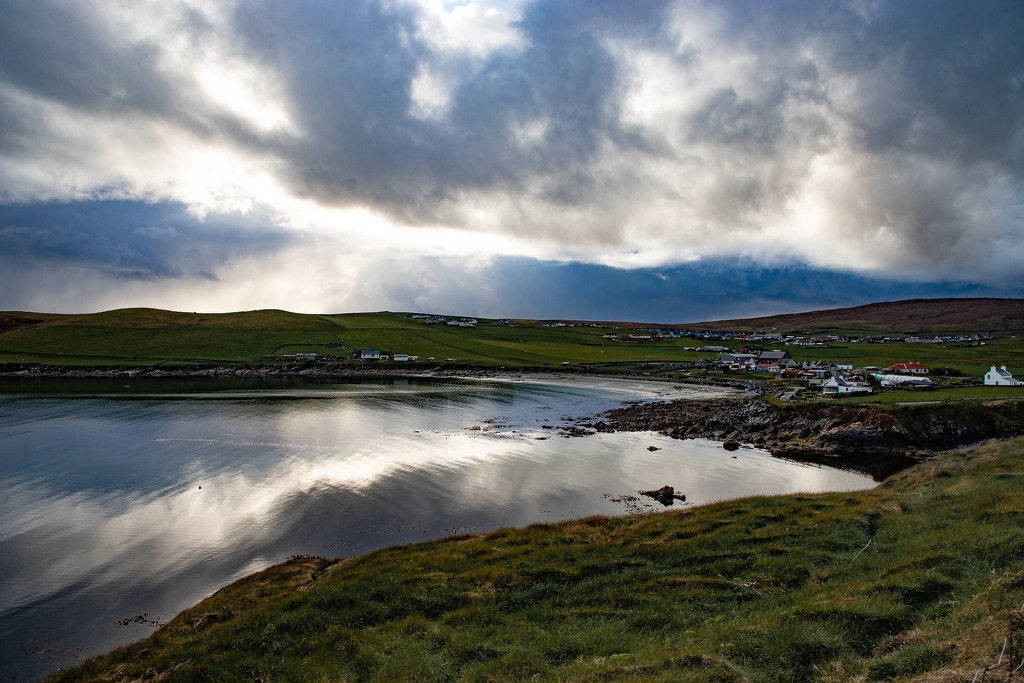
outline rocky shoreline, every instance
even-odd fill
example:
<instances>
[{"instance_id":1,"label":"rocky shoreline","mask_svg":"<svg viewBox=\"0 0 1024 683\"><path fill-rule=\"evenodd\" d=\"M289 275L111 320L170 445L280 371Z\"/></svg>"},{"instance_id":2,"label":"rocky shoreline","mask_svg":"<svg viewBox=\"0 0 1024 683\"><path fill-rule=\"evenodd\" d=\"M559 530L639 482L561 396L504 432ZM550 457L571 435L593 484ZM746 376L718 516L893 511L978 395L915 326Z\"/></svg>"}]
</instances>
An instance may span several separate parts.
<instances>
[{"instance_id":1,"label":"rocky shoreline","mask_svg":"<svg viewBox=\"0 0 1024 683\"><path fill-rule=\"evenodd\" d=\"M777 457L848 468L864 472L880 480L940 451L971 445L990 439L1024 435L1024 401L1000 401L968 406L949 404L905 406L889 409L860 406L802 404L779 406L761 398L676 401L632 404L606 412L599 421L589 426L598 431L654 431L675 438L708 438L726 443L739 442L767 450Z\"/></svg>"},{"instance_id":2,"label":"rocky shoreline","mask_svg":"<svg viewBox=\"0 0 1024 683\"><path fill-rule=\"evenodd\" d=\"M361 377L481 379L577 378L595 377L680 383L737 389L736 397L631 403L576 426L567 436L582 436L592 432L653 431L678 439L703 438L719 441L731 448L743 444L768 450L773 456L857 470L880 480L940 451L972 445L990 439L1024 435L1024 401L997 401L970 405L952 404L901 406L887 409L864 405L776 404L764 399L759 383L709 378L674 378L592 373L556 368L491 368L445 365L418 367L333 366L312 363L287 365L227 366L197 364L171 367L103 367L0 365L0 378L163 378L216 377Z\"/></svg>"},{"instance_id":3,"label":"rocky shoreline","mask_svg":"<svg viewBox=\"0 0 1024 683\"><path fill-rule=\"evenodd\" d=\"M577 368L551 367L500 368L450 364L440 365L411 364L406 366L362 364L358 365L337 365L313 363L225 366L212 364L197 364L174 366L52 366L8 363L0 365L0 377L28 378L177 378L236 377L366 377L464 379L518 379L564 377L582 378L621 379L734 389L747 395L756 395L762 391L760 383L742 380L695 377L661 377L646 375L595 372Z\"/></svg>"},{"instance_id":4,"label":"rocky shoreline","mask_svg":"<svg viewBox=\"0 0 1024 683\"><path fill-rule=\"evenodd\" d=\"M463 377L482 377L497 376L505 373L481 368L446 368L442 366L434 366L427 368L394 368L390 367L326 365L310 363L305 363L284 365L260 365L226 366L211 364L196 364L172 366L61 366L10 364L0 365L0 377L81 378L127 378L131 377L148 378L255 377L359 377L440 376Z\"/></svg>"}]
</instances>

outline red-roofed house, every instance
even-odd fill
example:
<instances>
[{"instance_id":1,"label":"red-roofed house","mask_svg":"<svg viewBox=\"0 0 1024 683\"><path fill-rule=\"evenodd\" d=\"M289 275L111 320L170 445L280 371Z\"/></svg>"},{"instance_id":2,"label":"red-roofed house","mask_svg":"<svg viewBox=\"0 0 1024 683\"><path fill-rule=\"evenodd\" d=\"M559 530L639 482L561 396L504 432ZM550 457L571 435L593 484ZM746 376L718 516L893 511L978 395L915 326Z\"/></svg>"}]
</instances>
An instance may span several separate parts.
<instances>
[{"instance_id":1,"label":"red-roofed house","mask_svg":"<svg viewBox=\"0 0 1024 683\"><path fill-rule=\"evenodd\" d=\"M892 366L887 369L891 372L903 374L928 374L928 368L916 363L903 363Z\"/></svg>"}]
</instances>

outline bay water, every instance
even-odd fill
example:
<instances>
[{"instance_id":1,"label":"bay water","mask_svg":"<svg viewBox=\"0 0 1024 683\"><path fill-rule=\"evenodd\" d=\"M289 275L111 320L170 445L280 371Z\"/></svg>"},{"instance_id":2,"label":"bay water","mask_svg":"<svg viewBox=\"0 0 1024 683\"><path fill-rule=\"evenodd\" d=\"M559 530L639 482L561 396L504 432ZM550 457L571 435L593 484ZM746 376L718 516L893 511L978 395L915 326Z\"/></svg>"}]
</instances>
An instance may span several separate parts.
<instances>
[{"instance_id":1,"label":"bay water","mask_svg":"<svg viewBox=\"0 0 1024 683\"><path fill-rule=\"evenodd\" d=\"M665 508L636 492L672 484L692 505L749 495L865 489L875 484L863 474L781 460L751 447L730 453L708 440L675 440L652 433L615 433L566 438L566 429L630 400L709 397L727 390L625 380L486 380L287 378L0 379L0 680L34 680L118 645L137 640L224 585L294 555L351 556L386 546L525 524Z\"/></svg>"}]
</instances>

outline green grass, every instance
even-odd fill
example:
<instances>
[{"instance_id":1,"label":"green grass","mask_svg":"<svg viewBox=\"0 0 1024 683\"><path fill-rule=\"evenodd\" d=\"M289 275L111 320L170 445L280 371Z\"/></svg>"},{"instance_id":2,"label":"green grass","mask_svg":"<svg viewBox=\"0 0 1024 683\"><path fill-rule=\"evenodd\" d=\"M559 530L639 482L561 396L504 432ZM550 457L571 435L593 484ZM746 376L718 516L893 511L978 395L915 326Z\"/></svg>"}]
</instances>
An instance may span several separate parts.
<instances>
[{"instance_id":1,"label":"green grass","mask_svg":"<svg viewBox=\"0 0 1024 683\"><path fill-rule=\"evenodd\" d=\"M1008 337L991 340L983 346L968 347L954 343L936 344L913 344L905 343L883 344L839 344L828 347L790 347L789 352L795 360L851 361L856 367L874 366L884 368L900 363L916 361L930 368L950 368L979 379L994 365L1007 365L1012 369L1019 368L1024 369L1024 339Z\"/></svg>"},{"instance_id":2,"label":"green grass","mask_svg":"<svg viewBox=\"0 0 1024 683\"><path fill-rule=\"evenodd\" d=\"M390 548L347 560L297 559L239 581L177 617L146 640L114 651L54 676L55 681L113 680L476 681L560 680L565 681L774 681L921 680L970 680L975 671L996 661L1011 617L1024 599L1024 440L991 443L970 452L945 453L866 492L749 498L673 513L570 521Z\"/></svg>"},{"instance_id":3,"label":"green grass","mask_svg":"<svg viewBox=\"0 0 1024 683\"><path fill-rule=\"evenodd\" d=\"M830 398L822 400L837 401L843 403L887 404L954 401L978 401L1017 398L1024 398L1024 386L1014 387L971 386L965 387L940 388L933 390L894 390L869 394L856 394L838 399Z\"/></svg>"},{"instance_id":4,"label":"green grass","mask_svg":"<svg viewBox=\"0 0 1024 683\"><path fill-rule=\"evenodd\" d=\"M150 309L123 309L92 315L52 316L41 325L0 335L0 361L77 365L150 364L168 359L197 360L221 363L249 362L286 344L290 345L289 354L307 349L325 352L327 343L338 343L338 327L320 317L271 310L223 314L202 314L180 313Z\"/></svg>"},{"instance_id":5,"label":"green grass","mask_svg":"<svg viewBox=\"0 0 1024 683\"><path fill-rule=\"evenodd\" d=\"M407 353L440 363L451 358L460 364L489 367L555 367L565 363L586 367L598 364L631 364L697 361L717 354L685 350L704 345L704 341L688 338L622 342L601 338L608 328L575 327L551 328L524 321L514 327L496 326L484 320L474 329L427 324L406 314L384 312L332 315L307 315L271 310L223 314L196 314L144 309L126 309L90 315L61 315L24 313L0 314L0 327L10 317L37 319L36 325L0 334L0 363L95 366L204 362L222 364L258 363L265 354L319 353L349 358L361 349L378 349L390 353ZM979 380L991 365L1007 365L1013 372L1024 373L1024 340L1009 336L974 348L949 344L840 344L827 347L789 347L795 360L848 360L856 366L887 367L899 362L918 361L930 367L947 367ZM740 340L711 343L737 348L750 344Z\"/></svg>"},{"instance_id":6,"label":"green grass","mask_svg":"<svg viewBox=\"0 0 1024 683\"><path fill-rule=\"evenodd\" d=\"M139 309L127 309L92 315L42 316L40 325L0 335L0 362L58 365L149 365L170 359L222 363L247 363L271 353L288 354L311 352L349 357L361 349L378 349L391 353L405 353L442 361L452 357L462 364L489 366L557 366L564 362L581 363L697 360L703 355L683 350L688 340L654 341L642 344L622 343L603 339L604 328L550 328L528 323L513 328L482 323L476 328L457 328L445 325L428 325L407 315L386 312L336 315L302 315L276 310L226 314L197 314Z\"/></svg>"}]
</instances>

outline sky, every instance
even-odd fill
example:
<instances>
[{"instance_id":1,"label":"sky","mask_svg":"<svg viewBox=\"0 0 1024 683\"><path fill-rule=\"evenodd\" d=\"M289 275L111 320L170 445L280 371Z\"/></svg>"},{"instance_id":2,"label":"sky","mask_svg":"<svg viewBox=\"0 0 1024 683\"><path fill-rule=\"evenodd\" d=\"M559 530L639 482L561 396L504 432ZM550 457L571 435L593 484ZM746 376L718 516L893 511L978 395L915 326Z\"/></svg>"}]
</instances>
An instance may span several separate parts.
<instances>
[{"instance_id":1,"label":"sky","mask_svg":"<svg viewBox=\"0 0 1024 683\"><path fill-rule=\"evenodd\" d=\"M839 307L917 297L1024 296L1024 7L1020 0L480 0L474 3L427 0L0 0L0 310L74 313L138 306L209 312L278 308L311 314L387 310L498 317L690 322Z\"/></svg>"}]
</instances>

